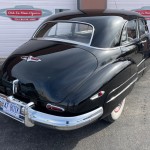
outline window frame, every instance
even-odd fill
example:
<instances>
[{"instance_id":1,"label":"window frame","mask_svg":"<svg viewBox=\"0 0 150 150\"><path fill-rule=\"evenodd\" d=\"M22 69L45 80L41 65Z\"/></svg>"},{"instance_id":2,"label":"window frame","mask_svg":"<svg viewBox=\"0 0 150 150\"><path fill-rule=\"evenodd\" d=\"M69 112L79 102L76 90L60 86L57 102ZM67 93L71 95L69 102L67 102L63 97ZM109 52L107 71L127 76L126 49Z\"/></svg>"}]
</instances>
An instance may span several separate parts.
<instances>
[{"instance_id":1,"label":"window frame","mask_svg":"<svg viewBox=\"0 0 150 150\"><path fill-rule=\"evenodd\" d=\"M54 21L48 21L41 24L35 32L32 37L32 39L41 40L51 40L55 41L53 40L64 42L68 42L69 43L82 45L87 46L91 46L95 32L95 28L94 25L93 25L90 23L79 21L71 21L61 20L58 20ZM37 35L41 29L45 24L50 23L50 22L55 23L60 23L58 22L63 23L76 23L83 24L91 26L93 30L92 29L92 33L91 38L89 43L84 43L75 41L60 39L61 40L57 39L53 38L55 39L51 38L36 38Z\"/></svg>"},{"instance_id":2,"label":"window frame","mask_svg":"<svg viewBox=\"0 0 150 150\"><path fill-rule=\"evenodd\" d=\"M138 18L138 23L139 34L139 38L142 38L144 36L148 33L149 33L149 31L146 20L143 18ZM140 22L139 22L141 19L143 23L144 22L145 23L144 28L145 26L145 33L141 35L140 34ZM147 27L147 31L146 29ZM146 34L146 32L147 32L147 33Z\"/></svg>"},{"instance_id":3,"label":"window frame","mask_svg":"<svg viewBox=\"0 0 150 150\"><path fill-rule=\"evenodd\" d=\"M132 19L134 20L127 21L124 25L122 30L120 42L120 46L129 45L131 43L132 43L138 39L139 39L139 23L138 19ZM136 21L136 38L132 39L134 40L129 41L127 40L123 42L122 39L123 34L125 27L126 29L126 39L127 37L127 33L128 35L127 30L127 24L131 21Z\"/></svg>"}]
</instances>

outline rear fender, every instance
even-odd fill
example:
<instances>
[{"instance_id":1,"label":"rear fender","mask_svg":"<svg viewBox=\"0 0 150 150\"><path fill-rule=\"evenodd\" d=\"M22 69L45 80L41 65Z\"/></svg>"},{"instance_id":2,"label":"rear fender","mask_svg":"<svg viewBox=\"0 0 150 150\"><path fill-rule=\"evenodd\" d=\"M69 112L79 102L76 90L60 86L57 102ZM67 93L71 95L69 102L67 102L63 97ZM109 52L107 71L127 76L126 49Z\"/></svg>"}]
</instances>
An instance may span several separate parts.
<instances>
[{"instance_id":1,"label":"rear fender","mask_svg":"<svg viewBox=\"0 0 150 150\"><path fill-rule=\"evenodd\" d=\"M137 71L138 69L136 65L134 64L130 64L123 69L114 77L109 81L107 85L103 87L107 92L108 93L107 97L104 102L104 111L103 118L109 115L118 105L118 104L122 102L124 98L126 98L129 93L131 92L135 82L137 81L138 77ZM108 89L109 87L109 91Z\"/></svg>"},{"instance_id":2,"label":"rear fender","mask_svg":"<svg viewBox=\"0 0 150 150\"><path fill-rule=\"evenodd\" d=\"M85 81L81 86L68 96L64 102L67 101L69 101L68 108L73 108L73 111L76 112L83 113L96 108L97 107L101 106L105 106L105 104L108 98L109 93L115 88L128 79L131 75L131 67L134 65L132 61L126 60L122 61L118 61L108 65L102 68L102 67L96 70L94 74ZM105 91L105 94L100 98L94 100L90 100L91 97L95 94L101 90L101 91ZM115 79L120 76L118 75L122 72L126 74L122 75L121 78Z\"/></svg>"}]
</instances>

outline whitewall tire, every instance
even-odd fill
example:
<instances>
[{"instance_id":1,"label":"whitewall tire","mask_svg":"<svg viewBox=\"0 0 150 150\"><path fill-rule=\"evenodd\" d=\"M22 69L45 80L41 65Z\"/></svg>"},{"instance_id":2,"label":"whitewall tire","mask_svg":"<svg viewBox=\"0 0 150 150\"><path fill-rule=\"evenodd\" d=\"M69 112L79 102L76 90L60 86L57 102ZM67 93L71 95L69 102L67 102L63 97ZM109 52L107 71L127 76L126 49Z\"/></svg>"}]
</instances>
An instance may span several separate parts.
<instances>
[{"instance_id":1,"label":"whitewall tire","mask_svg":"<svg viewBox=\"0 0 150 150\"><path fill-rule=\"evenodd\" d=\"M110 115L103 119L106 121L111 123L115 121L121 116L125 103L126 99L125 99L119 104L118 105L113 111L112 111Z\"/></svg>"}]
</instances>

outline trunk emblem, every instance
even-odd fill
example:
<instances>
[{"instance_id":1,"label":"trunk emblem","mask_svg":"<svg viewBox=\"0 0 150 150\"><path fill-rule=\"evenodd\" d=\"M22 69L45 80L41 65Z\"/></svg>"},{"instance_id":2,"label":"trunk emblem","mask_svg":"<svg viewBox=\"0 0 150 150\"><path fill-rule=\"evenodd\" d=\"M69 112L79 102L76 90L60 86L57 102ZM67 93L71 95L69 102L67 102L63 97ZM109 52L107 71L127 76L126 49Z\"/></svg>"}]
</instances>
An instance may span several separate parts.
<instances>
[{"instance_id":1,"label":"trunk emblem","mask_svg":"<svg viewBox=\"0 0 150 150\"><path fill-rule=\"evenodd\" d=\"M42 60L36 57L30 56L22 56L21 58L22 60L26 60L28 62L40 62Z\"/></svg>"}]
</instances>

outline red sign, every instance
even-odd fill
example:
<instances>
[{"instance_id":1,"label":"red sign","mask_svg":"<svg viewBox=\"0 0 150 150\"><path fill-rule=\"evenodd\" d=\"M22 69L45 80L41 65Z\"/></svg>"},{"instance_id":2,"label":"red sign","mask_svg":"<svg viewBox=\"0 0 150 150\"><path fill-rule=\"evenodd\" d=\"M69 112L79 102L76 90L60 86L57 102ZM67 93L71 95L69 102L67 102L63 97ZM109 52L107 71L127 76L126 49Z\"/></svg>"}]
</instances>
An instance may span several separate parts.
<instances>
[{"instance_id":1,"label":"red sign","mask_svg":"<svg viewBox=\"0 0 150 150\"><path fill-rule=\"evenodd\" d=\"M28 6L20 5L18 6L17 6L13 8L4 9L0 10L0 16L7 17L9 17L11 20L16 21L36 21L40 19L41 17L45 17L51 15L52 13L51 11L43 9L35 8L31 6Z\"/></svg>"},{"instance_id":2,"label":"red sign","mask_svg":"<svg viewBox=\"0 0 150 150\"><path fill-rule=\"evenodd\" d=\"M140 13L142 15L148 20L150 20L150 10L136 10L136 12Z\"/></svg>"},{"instance_id":3,"label":"red sign","mask_svg":"<svg viewBox=\"0 0 150 150\"><path fill-rule=\"evenodd\" d=\"M144 16L150 16L150 10L138 10L135 12L137 12Z\"/></svg>"},{"instance_id":4,"label":"red sign","mask_svg":"<svg viewBox=\"0 0 150 150\"><path fill-rule=\"evenodd\" d=\"M7 15L10 16L42 16L42 11L40 10L7 10Z\"/></svg>"}]
</instances>

